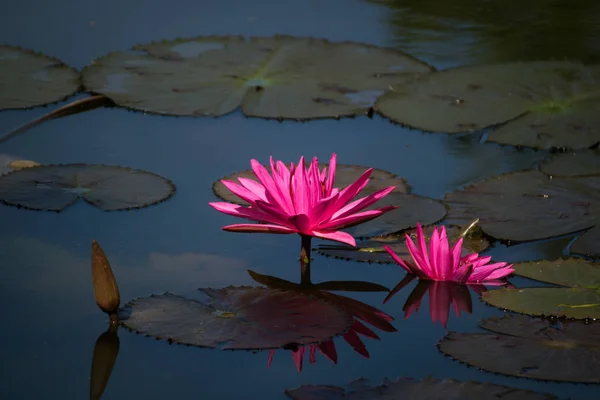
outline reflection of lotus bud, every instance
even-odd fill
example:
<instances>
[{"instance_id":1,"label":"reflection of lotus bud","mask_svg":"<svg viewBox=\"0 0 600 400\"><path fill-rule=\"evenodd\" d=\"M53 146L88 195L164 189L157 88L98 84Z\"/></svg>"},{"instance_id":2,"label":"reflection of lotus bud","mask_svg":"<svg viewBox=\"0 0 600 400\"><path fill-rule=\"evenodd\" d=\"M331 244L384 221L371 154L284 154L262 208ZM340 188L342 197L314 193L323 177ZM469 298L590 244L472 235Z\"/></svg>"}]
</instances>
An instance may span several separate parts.
<instances>
[{"instance_id":1,"label":"reflection of lotus bud","mask_svg":"<svg viewBox=\"0 0 600 400\"><path fill-rule=\"evenodd\" d=\"M108 331L102 333L98 338L94 347L90 379L90 399L100 399L105 389L116 361L119 351L119 339L117 333L118 325L110 324Z\"/></svg>"},{"instance_id":2,"label":"reflection of lotus bud","mask_svg":"<svg viewBox=\"0 0 600 400\"><path fill-rule=\"evenodd\" d=\"M112 270L103 250L96 241L92 241L92 272L94 291L96 302L100 309L108 314L114 314L118 309L120 302L120 296L117 284L113 274Z\"/></svg>"}]
</instances>

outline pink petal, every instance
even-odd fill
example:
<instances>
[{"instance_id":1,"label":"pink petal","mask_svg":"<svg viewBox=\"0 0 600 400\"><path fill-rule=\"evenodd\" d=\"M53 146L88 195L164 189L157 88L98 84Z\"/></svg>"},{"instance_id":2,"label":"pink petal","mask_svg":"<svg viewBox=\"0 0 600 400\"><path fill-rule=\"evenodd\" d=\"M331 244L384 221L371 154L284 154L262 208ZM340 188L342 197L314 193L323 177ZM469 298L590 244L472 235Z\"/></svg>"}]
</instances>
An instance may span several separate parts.
<instances>
[{"instance_id":1,"label":"pink petal","mask_svg":"<svg viewBox=\"0 0 600 400\"><path fill-rule=\"evenodd\" d=\"M271 350L269 351L268 360L268 367L269 369L272 362L272 360L275 354L276 350Z\"/></svg>"},{"instance_id":2,"label":"pink petal","mask_svg":"<svg viewBox=\"0 0 600 400\"><path fill-rule=\"evenodd\" d=\"M440 238L439 232L437 227L435 227L432 234L429 244L430 253L429 254L430 265L431 265L434 272L432 279L437 280L443 280L442 276L442 272L440 269L440 265L438 261Z\"/></svg>"},{"instance_id":3,"label":"pink petal","mask_svg":"<svg viewBox=\"0 0 600 400\"><path fill-rule=\"evenodd\" d=\"M329 167L329 174L327 178L327 180L325 184L325 196L328 197L332 195L332 191L334 183L336 172L336 166L337 158L336 153L333 153L330 160Z\"/></svg>"},{"instance_id":4,"label":"pink petal","mask_svg":"<svg viewBox=\"0 0 600 400\"><path fill-rule=\"evenodd\" d=\"M425 259L420 249L417 248L412 240L408 234L406 234L405 243L410 254L415 264L415 268L422 272L420 273L429 279L432 279L433 273L429 264Z\"/></svg>"},{"instance_id":5,"label":"pink petal","mask_svg":"<svg viewBox=\"0 0 600 400\"><path fill-rule=\"evenodd\" d=\"M439 244L438 253L438 261L440 264L441 278L444 280L452 280L452 254L450 253L448 239L446 229L443 225L442 227Z\"/></svg>"},{"instance_id":6,"label":"pink petal","mask_svg":"<svg viewBox=\"0 0 600 400\"><path fill-rule=\"evenodd\" d=\"M331 221L319 225L318 228L324 230L334 230L347 228L353 226L369 221L378 217L383 214L381 210L370 210L366 211L341 218L337 219L332 219Z\"/></svg>"},{"instance_id":7,"label":"pink petal","mask_svg":"<svg viewBox=\"0 0 600 400\"><path fill-rule=\"evenodd\" d=\"M353 236L345 232L339 231L333 232L313 231L311 235L324 239L331 240L347 244L351 246L356 247L356 242Z\"/></svg>"},{"instance_id":8,"label":"pink petal","mask_svg":"<svg viewBox=\"0 0 600 400\"><path fill-rule=\"evenodd\" d=\"M305 167L304 156L302 156L296 169L294 174L291 179L293 194L293 199L295 211L296 214L303 214L308 215L310 210L308 197L310 195L305 172Z\"/></svg>"},{"instance_id":9,"label":"pink petal","mask_svg":"<svg viewBox=\"0 0 600 400\"><path fill-rule=\"evenodd\" d=\"M417 240L419 253L423 262L423 265L418 265L421 267L427 266L428 274L433 280L437 275L435 268L431 263L428 255L427 248L426 240L420 223L417 223Z\"/></svg>"},{"instance_id":10,"label":"pink petal","mask_svg":"<svg viewBox=\"0 0 600 400\"><path fill-rule=\"evenodd\" d=\"M237 184L231 181L226 180L222 180L223 185L228 189L234 194L243 200L251 204L258 200L262 198L257 194L245 187L239 184ZM264 192L264 187L263 190Z\"/></svg>"},{"instance_id":11,"label":"pink petal","mask_svg":"<svg viewBox=\"0 0 600 400\"><path fill-rule=\"evenodd\" d=\"M369 168L354 182L352 184L340 191L338 201L335 208L338 209L342 208L344 206L358 194L368 184L370 176L372 172L372 168Z\"/></svg>"},{"instance_id":12,"label":"pink petal","mask_svg":"<svg viewBox=\"0 0 600 400\"><path fill-rule=\"evenodd\" d=\"M312 344L310 345L309 346L309 360L310 364L314 364L316 361L316 350L317 346L313 344Z\"/></svg>"},{"instance_id":13,"label":"pink petal","mask_svg":"<svg viewBox=\"0 0 600 400\"><path fill-rule=\"evenodd\" d=\"M334 214L332 215L332 219L342 218L349 215L362 210L370 206L389 194L397 187L393 186L381 190L373 194L357 200L350 203L342 208Z\"/></svg>"},{"instance_id":14,"label":"pink petal","mask_svg":"<svg viewBox=\"0 0 600 400\"><path fill-rule=\"evenodd\" d=\"M384 248L396 263L397 263L409 273L418 275L419 270L415 271L408 266L389 246L385 245L384 244Z\"/></svg>"},{"instance_id":15,"label":"pink petal","mask_svg":"<svg viewBox=\"0 0 600 400\"><path fill-rule=\"evenodd\" d=\"M366 358L369 358L369 353L366 348L364 344L357 334L352 330L350 330L343 335L343 336L347 343L352 346L355 351L360 354Z\"/></svg>"},{"instance_id":16,"label":"pink petal","mask_svg":"<svg viewBox=\"0 0 600 400\"><path fill-rule=\"evenodd\" d=\"M450 306L452 298L450 291L451 287L449 282L434 282L429 291L429 302L430 314L434 323L439 321L445 329L449 318Z\"/></svg>"},{"instance_id":17,"label":"pink petal","mask_svg":"<svg viewBox=\"0 0 600 400\"><path fill-rule=\"evenodd\" d=\"M208 204L219 212L237 217L244 218L256 221L283 225L287 225L287 217L282 218L277 216L268 214L257 208L246 207L230 203L222 202L212 202Z\"/></svg>"},{"instance_id":18,"label":"pink petal","mask_svg":"<svg viewBox=\"0 0 600 400\"><path fill-rule=\"evenodd\" d=\"M379 340L380 339L377 334L370 329L359 321L355 319L351 329L358 333L362 335L370 338Z\"/></svg>"},{"instance_id":19,"label":"pink petal","mask_svg":"<svg viewBox=\"0 0 600 400\"><path fill-rule=\"evenodd\" d=\"M305 351L305 346L300 346L297 350L293 351L292 356L295 365L298 372L302 371L304 353Z\"/></svg>"},{"instance_id":20,"label":"pink petal","mask_svg":"<svg viewBox=\"0 0 600 400\"><path fill-rule=\"evenodd\" d=\"M281 234L287 234L298 233L294 230L283 226L278 225L262 224L235 224L222 227L223 230L232 232L251 233L258 233Z\"/></svg>"}]
</instances>

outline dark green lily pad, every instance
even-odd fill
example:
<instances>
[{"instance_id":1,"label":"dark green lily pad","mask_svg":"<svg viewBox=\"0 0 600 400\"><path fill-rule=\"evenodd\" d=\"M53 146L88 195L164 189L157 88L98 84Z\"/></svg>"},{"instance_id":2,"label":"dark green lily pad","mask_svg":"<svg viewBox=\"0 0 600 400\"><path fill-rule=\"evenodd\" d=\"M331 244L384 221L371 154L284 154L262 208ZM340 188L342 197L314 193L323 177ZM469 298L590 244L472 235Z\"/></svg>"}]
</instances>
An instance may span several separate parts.
<instances>
[{"instance_id":1,"label":"dark green lily pad","mask_svg":"<svg viewBox=\"0 0 600 400\"><path fill-rule=\"evenodd\" d=\"M600 66L587 66L570 62L538 61L525 63L514 63L461 67L419 77L409 84L401 83L377 100L376 108L380 113L397 122L428 131L452 133L474 131L498 124L507 123L490 133L488 141L539 148L566 147L575 149L586 148L600 142L600 115L597 111L600 107Z\"/></svg>"},{"instance_id":2,"label":"dark green lily pad","mask_svg":"<svg viewBox=\"0 0 600 400\"><path fill-rule=\"evenodd\" d=\"M479 217L479 225L486 234L499 239L522 241L542 239L568 234L593 227L573 243L570 252L600 258L600 228L597 224L600 213L600 175L580 177L550 177L539 171L524 171L498 176L474 184L462 190L447 194L445 199L450 208L447 217L449 223L462 224Z\"/></svg>"},{"instance_id":3,"label":"dark green lily pad","mask_svg":"<svg viewBox=\"0 0 600 400\"><path fill-rule=\"evenodd\" d=\"M118 166L112 166L89 164L65 164L61 165L42 165L15 171L0 177L0 200L6 204L35 210L60 211L73 204L80 198L104 211L126 210L144 207L156 204L170 198L175 192L175 187L171 181L150 172Z\"/></svg>"},{"instance_id":4,"label":"dark green lily pad","mask_svg":"<svg viewBox=\"0 0 600 400\"><path fill-rule=\"evenodd\" d=\"M553 156L548 159L541 165L540 170L545 173L551 176L559 176L563 177L572 176L587 176L600 175L600 152L597 148L596 150L591 150L558 154Z\"/></svg>"},{"instance_id":5,"label":"dark green lily pad","mask_svg":"<svg viewBox=\"0 0 600 400\"><path fill-rule=\"evenodd\" d=\"M492 305L529 315L540 316L551 316L583 319L588 318L600 319L600 264L580 259L571 258L552 261L543 261L520 263L514 265L515 273L532 279L563 286L558 288L539 287L497 290L484 293L482 299Z\"/></svg>"},{"instance_id":6,"label":"dark green lily pad","mask_svg":"<svg viewBox=\"0 0 600 400\"><path fill-rule=\"evenodd\" d=\"M386 91L390 85L418 75L432 71L431 67L397 50L350 42L334 43L321 39L277 35L270 37L213 36L141 44L134 47L132 52L114 52L96 60L83 71L84 84L88 90L106 95L119 105L149 112L169 115L218 116L229 113L240 107L246 115L271 118L303 119L362 115L369 110L377 97Z\"/></svg>"},{"instance_id":7,"label":"dark green lily pad","mask_svg":"<svg viewBox=\"0 0 600 400\"><path fill-rule=\"evenodd\" d=\"M405 234L408 233L414 238L416 238L416 229L412 228L394 234L372 238L368 240L357 242L357 247L353 247L345 245L319 245L316 249L318 253L327 256L349 260L372 263L396 263L382 246L386 245L390 247L402 258L411 258L405 243ZM484 237L476 233L466 235L463 244L463 255L475 252L480 253L489 247L489 243ZM451 243L457 241L463 229L456 226L447 226L447 232ZM435 225L430 225L423 228L425 235L429 238L432 231Z\"/></svg>"},{"instance_id":8,"label":"dark green lily pad","mask_svg":"<svg viewBox=\"0 0 600 400\"><path fill-rule=\"evenodd\" d=\"M471 334L451 332L438 344L440 351L460 361L487 371L525 378L570 382L593 383L600 383L600 323L571 322L565 323L533 320L525 316L515 316L507 315L501 318L493 317L483 321L480 326L495 333L483 333Z\"/></svg>"},{"instance_id":9,"label":"dark green lily pad","mask_svg":"<svg viewBox=\"0 0 600 400\"><path fill-rule=\"evenodd\" d=\"M396 186L394 193L408 193L409 187L406 180L390 172L384 170L373 168L369 182L356 198L366 196L390 186ZM235 195L223 185L222 180L229 180L237 183L240 177L258 181L253 171L251 169L233 173L218 180L213 183L213 190L214 194L225 201L236 204L246 205L248 204ZM338 188L345 188L357 180L369 167L364 166L341 164L337 164L334 186ZM326 167L330 167L328 163L318 163L320 171ZM270 171L270 166L265 165L268 171ZM376 203L377 204L382 203L383 199Z\"/></svg>"},{"instance_id":10,"label":"dark green lily pad","mask_svg":"<svg viewBox=\"0 0 600 400\"><path fill-rule=\"evenodd\" d=\"M177 343L203 347L230 349L273 349L292 344L302 345L307 344L320 343L348 330L352 324L352 318L336 307L322 300L294 291L286 291L249 286L237 287L230 286L222 289L198 289L202 299L190 299L168 293L132 300L119 313L124 325L138 333Z\"/></svg>"},{"instance_id":11,"label":"dark green lily pad","mask_svg":"<svg viewBox=\"0 0 600 400\"><path fill-rule=\"evenodd\" d=\"M392 381L385 378L383 385L374 387L368 385L368 380L362 379L351 382L347 388L325 385L303 385L296 389L284 391L293 400L364 400L391 399L414 400L464 400L468 399L487 400L496 400L500 398L504 400L552 400L557 398L548 394L518 389L487 383L473 382L475 381L464 382L448 379L440 380L429 376L421 380L417 380L410 378L401 378Z\"/></svg>"},{"instance_id":12,"label":"dark green lily pad","mask_svg":"<svg viewBox=\"0 0 600 400\"><path fill-rule=\"evenodd\" d=\"M28 50L6 45L0 45L0 76L4 77L0 82L0 109L15 109L28 108L55 102L62 100L78 91L80 86L79 73L74 69L54 58Z\"/></svg>"}]
</instances>

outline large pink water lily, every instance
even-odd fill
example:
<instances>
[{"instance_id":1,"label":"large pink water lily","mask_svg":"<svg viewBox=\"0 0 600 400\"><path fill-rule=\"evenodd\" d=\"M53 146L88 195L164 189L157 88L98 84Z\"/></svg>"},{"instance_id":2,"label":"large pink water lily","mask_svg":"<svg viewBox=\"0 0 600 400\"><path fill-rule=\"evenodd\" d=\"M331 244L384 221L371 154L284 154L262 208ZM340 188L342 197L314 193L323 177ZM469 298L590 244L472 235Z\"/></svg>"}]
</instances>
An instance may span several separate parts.
<instances>
[{"instance_id":1,"label":"large pink water lily","mask_svg":"<svg viewBox=\"0 0 600 400\"><path fill-rule=\"evenodd\" d=\"M421 225L417 224L417 246L407 234L406 236L406 244L413 261L403 261L389 246L384 246L385 250L391 255L394 260L408 272L416 275L421 279L427 279L437 281L450 281L469 284L502 285L506 283L501 279L514 272L512 265L505 262L491 263L491 256L480 257L477 253L461 256L463 238L459 239L452 249L450 249L445 227L435 228L430 240L428 253L426 240Z\"/></svg>"},{"instance_id":2,"label":"large pink water lily","mask_svg":"<svg viewBox=\"0 0 600 400\"><path fill-rule=\"evenodd\" d=\"M362 198L353 200L368 183L372 169L367 169L355 182L343 189L334 188L336 168L336 155L332 154L329 167L319 171L317 158L315 157L307 168L303 156L296 167L292 162L289 168L281 161L274 162L270 157L271 174L257 160L251 159L251 165L258 181L240 177L239 184L226 180L221 181L230 191L251 205L245 206L223 202L209 203L210 206L223 213L259 222L261 224L236 224L223 227L225 231L244 232L255 232L285 234L297 233L302 235L319 237L344 243L355 246L355 240L351 235L340 230L371 220L389 211L394 210L397 206L386 206L379 209L362 211L394 190L394 185Z\"/></svg>"}]
</instances>

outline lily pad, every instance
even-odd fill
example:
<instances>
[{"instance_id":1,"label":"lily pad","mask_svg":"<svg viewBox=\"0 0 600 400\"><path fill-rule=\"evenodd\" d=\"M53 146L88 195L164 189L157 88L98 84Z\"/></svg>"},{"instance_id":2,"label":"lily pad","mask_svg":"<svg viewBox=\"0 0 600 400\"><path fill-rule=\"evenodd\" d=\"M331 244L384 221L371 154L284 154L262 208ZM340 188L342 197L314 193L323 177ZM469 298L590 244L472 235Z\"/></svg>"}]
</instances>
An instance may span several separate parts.
<instances>
[{"instance_id":1,"label":"lily pad","mask_svg":"<svg viewBox=\"0 0 600 400\"><path fill-rule=\"evenodd\" d=\"M433 68L397 50L350 42L334 43L321 39L277 35L270 37L213 36L141 44L134 47L131 52L114 52L96 60L83 71L84 85L88 90L108 96L117 104L143 111L167 115L218 116L229 113L240 107L246 115L259 117L301 119L363 115L372 107L376 97L384 93L391 85L424 73L429 73Z\"/></svg>"},{"instance_id":2,"label":"lily pad","mask_svg":"<svg viewBox=\"0 0 600 400\"><path fill-rule=\"evenodd\" d=\"M540 320L533 320L525 316L515 316L507 315L501 318L495 317L484 320L480 327L494 332L473 334L450 332L438 345L440 351L458 360L486 371L526 378L569 382L600 383L600 345L600 323L587 324L582 322L559 323Z\"/></svg>"},{"instance_id":3,"label":"lily pad","mask_svg":"<svg viewBox=\"0 0 600 400\"><path fill-rule=\"evenodd\" d=\"M549 238L592 228L575 241L571 248L571 252L593 257L600 257L600 228L597 224L600 213L600 175L580 177L550 177L539 171L525 171L503 175L478 182L462 190L447 194L445 199L450 208L447 217L449 223L462 224L479 217L479 225L486 234L499 239L518 241L525 241Z\"/></svg>"},{"instance_id":4,"label":"lily pad","mask_svg":"<svg viewBox=\"0 0 600 400\"><path fill-rule=\"evenodd\" d=\"M168 293L136 299L128 303L120 313L121 320L126 327L139 333L176 343L205 347L229 349L272 349L284 346L320 343L346 331L352 326L352 318L336 307L322 300L297 292L245 286L241 287L230 286L222 289L198 289L203 299L190 299Z\"/></svg>"},{"instance_id":5,"label":"lily pad","mask_svg":"<svg viewBox=\"0 0 600 400\"><path fill-rule=\"evenodd\" d=\"M28 108L55 102L62 100L78 91L80 86L79 73L74 69L54 58L28 50L6 45L0 45L0 75L5 78L0 81L0 109L15 109Z\"/></svg>"},{"instance_id":6,"label":"lily pad","mask_svg":"<svg viewBox=\"0 0 600 400\"><path fill-rule=\"evenodd\" d=\"M548 159L541 165L540 170L545 173L551 176L559 176L563 177L572 176L587 176L600 175L600 151L597 149L591 150L558 154L553 156Z\"/></svg>"},{"instance_id":7,"label":"lily pad","mask_svg":"<svg viewBox=\"0 0 600 400\"><path fill-rule=\"evenodd\" d=\"M532 279L563 286L558 288L540 287L495 290L483 294L483 300L494 306L534 316L551 316L583 319L588 318L600 319L600 264L580 259L571 258L552 261L543 261L520 263L514 265L515 273Z\"/></svg>"},{"instance_id":8,"label":"lily pad","mask_svg":"<svg viewBox=\"0 0 600 400\"><path fill-rule=\"evenodd\" d=\"M102 210L108 211L136 209L156 204L170 198L175 192L175 187L171 181L150 172L118 166L112 166L89 164L64 164L62 165L42 165L15 171L0 177L0 200L8 205L36 210L55 211L59 212L76 202L80 198Z\"/></svg>"},{"instance_id":9,"label":"lily pad","mask_svg":"<svg viewBox=\"0 0 600 400\"><path fill-rule=\"evenodd\" d=\"M467 399L490 400L496 400L500 398L504 400L552 400L557 398L548 394L518 389L487 383L473 382L475 381L464 382L448 379L442 380L430 377L419 380L408 378L400 378L396 380L385 379L382 385L374 387L368 385L368 380L362 379L351 382L347 388L325 385L303 385L296 389L284 391L293 400L372 400L383 399L424 400L463 400Z\"/></svg>"},{"instance_id":10,"label":"lily pad","mask_svg":"<svg viewBox=\"0 0 600 400\"><path fill-rule=\"evenodd\" d=\"M357 247L353 247L345 245L319 245L316 249L318 253L327 256L349 260L372 263L396 263L382 246L386 245L390 247L402 258L409 258L410 256L405 243L405 234L407 233L416 239L416 228L410 228L394 234L383 236L375 237L368 240L357 242ZM489 247L489 243L482 235L476 234L474 235L466 235L463 244L463 255L476 252L480 253ZM456 226L447 226L447 233L451 241L454 242L458 239L463 229ZM428 239L435 225L431 225L423 227L424 232Z\"/></svg>"},{"instance_id":11,"label":"lily pad","mask_svg":"<svg viewBox=\"0 0 600 400\"><path fill-rule=\"evenodd\" d=\"M587 66L571 62L538 61L525 63L514 63L461 67L419 77L409 84L401 83L377 100L376 108L380 113L397 122L428 131L452 133L474 131L500 124L507 123L489 133L488 141L539 148L566 147L576 149L586 148L600 142L600 115L597 111L600 106L600 66Z\"/></svg>"}]
</instances>

